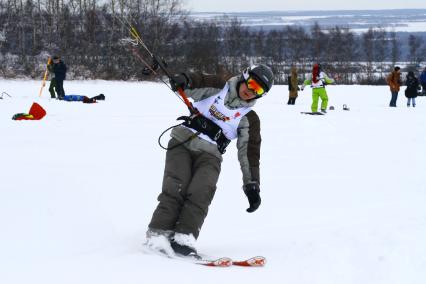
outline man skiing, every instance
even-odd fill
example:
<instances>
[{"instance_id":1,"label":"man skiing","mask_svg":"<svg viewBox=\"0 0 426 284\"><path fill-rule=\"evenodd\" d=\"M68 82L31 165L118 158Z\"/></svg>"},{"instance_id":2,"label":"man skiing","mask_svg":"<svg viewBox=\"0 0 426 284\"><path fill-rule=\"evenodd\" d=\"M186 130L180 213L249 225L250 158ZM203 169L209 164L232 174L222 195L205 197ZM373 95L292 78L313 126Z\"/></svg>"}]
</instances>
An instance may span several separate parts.
<instances>
[{"instance_id":1,"label":"man skiing","mask_svg":"<svg viewBox=\"0 0 426 284\"><path fill-rule=\"evenodd\" d=\"M312 77L305 80L302 86L302 92L305 85L311 85L312 91L312 102L311 109L312 113L318 113L318 108L319 98L321 98L321 112L326 113L328 102L328 98L327 93L325 87L328 84L334 83L334 80L328 77L321 69L321 64L314 64L312 71Z\"/></svg>"},{"instance_id":2,"label":"man skiing","mask_svg":"<svg viewBox=\"0 0 426 284\"><path fill-rule=\"evenodd\" d=\"M273 85L273 73L268 66L261 64L246 68L241 75L235 76L227 80L215 75L193 74L184 73L173 76L170 81L173 91L183 89L188 97L194 100L193 106L200 113L184 118L185 122L179 126L174 128L168 145L162 189L158 199L159 203L153 214L151 221L148 227L146 246L152 250L159 251L169 256L180 255L197 257L195 243L207 214L209 206L214 196L221 168L222 156L230 140L237 139L238 156L243 176L243 190L248 199L250 207L246 211L250 213L258 209L261 203L260 192L259 162L261 141L259 116L251 109L258 99L266 95Z\"/></svg>"}]
</instances>

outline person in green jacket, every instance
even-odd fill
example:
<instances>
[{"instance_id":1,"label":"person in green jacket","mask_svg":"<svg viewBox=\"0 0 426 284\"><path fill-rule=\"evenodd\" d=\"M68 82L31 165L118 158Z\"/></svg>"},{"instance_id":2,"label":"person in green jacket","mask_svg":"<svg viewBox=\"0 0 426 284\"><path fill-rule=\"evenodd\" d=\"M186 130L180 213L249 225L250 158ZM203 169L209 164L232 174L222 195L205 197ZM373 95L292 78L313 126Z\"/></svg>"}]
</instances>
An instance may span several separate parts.
<instances>
[{"instance_id":1,"label":"person in green jacket","mask_svg":"<svg viewBox=\"0 0 426 284\"><path fill-rule=\"evenodd\" d=\"M306 79L303 84L302 89L303 90L305 86L310 85L312 89L312 101L311 110L314 114L318 112L318 108L319 98L321 98L321 112L326 113L328 102L328 98L327 93L325 87L328 84L333 84L334 80L328 77L321 69L321 64L314 64L312 72L312 76L310 79Z\"/></svg>"}]
</instances>

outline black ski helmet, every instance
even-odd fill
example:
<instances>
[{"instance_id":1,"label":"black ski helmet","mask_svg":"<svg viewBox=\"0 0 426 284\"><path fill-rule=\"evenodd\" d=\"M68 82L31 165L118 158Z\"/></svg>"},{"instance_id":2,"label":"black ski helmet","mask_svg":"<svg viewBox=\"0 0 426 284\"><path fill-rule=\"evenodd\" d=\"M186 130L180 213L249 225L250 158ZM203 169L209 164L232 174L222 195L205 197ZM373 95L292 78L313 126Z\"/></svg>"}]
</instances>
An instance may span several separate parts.
<instances>
[{"instance_id":1,"label":"black ski helmet","mask_svg":"<svg viewBox=\"0 0 426 284\"><path fill-rule=\"evenodd\" d=\"M245 82L246 81L251 77L252 77L260 84L261 84L265 91L265 94L270 91L273 85L274 81L274 75L270 67L267 66L263 64L259 64L257 65L253 65L245 69L242 74L242 78Z\"/></svg>"}]
</instances>

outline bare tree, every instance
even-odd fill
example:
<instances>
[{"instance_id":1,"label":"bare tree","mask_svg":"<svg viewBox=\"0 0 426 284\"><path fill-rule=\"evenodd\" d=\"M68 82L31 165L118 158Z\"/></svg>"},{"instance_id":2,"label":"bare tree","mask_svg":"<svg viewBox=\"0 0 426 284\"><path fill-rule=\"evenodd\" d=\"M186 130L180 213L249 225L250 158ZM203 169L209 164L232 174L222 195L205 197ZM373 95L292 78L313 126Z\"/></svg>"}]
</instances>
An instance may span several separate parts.
<instances>
[{"instance_id":1,"label":"bare tree","mask_svg":"<svg viewBox=\"0 0 426 284\"><path fill-rule=\"evenodd\" d=\"M419 64L421 60L420 55L421 47L423 43L423 41L420 37L410 34L408 40L409 52L408 59L412 64L417 65Z\"/></svg>"},{"instance_id":2,"label":"bare tree","mask_svg":"<svg viewBox=\"0 0 426 284\"><path fill-rule=\"evenodd\" d=\"M380 77L383 78L384 66L385 59L387 58L388 52L388 44L387 35L386 31L382 28L380 29L374 30L374 61L379 63L380 73Z\"/></svg>"},{"instance_id":3,"label":"bare tree","mask_svg":"<svg viewBox=\"0 0 426 284\"><path fill-rule=\"evenodd\" d=\"M365 54L366 65L367 81L370 82L373 80L373 70L374 50L374 32L372 28L368 28L370 29L362 36L362 45L364 56Z\"/></svg>"},{"instance_id":4,"label":"bare tree","mask_svg":"<svg viewBox=\"0 0 426 284\"><path fill-rule=\"evenodd\" d=\"M327 35L323 32L321 28L317 22L316 21L314 25L311 29L311 40L312 60L315 62L320 62L324 60L326 58L323 56L326 52L326 48L324 48L328 45L327 41L328 41Z\"/></svg>"},{"instance_id":5,"label":"bare tree","mask_svg":"<svg viewBox=\"0 0 426 284\"><path fill-rule=\"evenodd\" d=\"M228 24L224 27L223 33L224 55L224 59L229 67L229 71L233 73L238 73L247 60L244 58L247 58L250 52L250 48L252 36L249 36L249 32L248 29L242 26L241 21L235 18L229 19L226 17L222 21Z\"/></svg>"},{"instance_id":6,"label":"bare tree","mask_svg":"<svg viewBox=\"0 0 426 284\"><path fill-rule=\"evenodd\" d=\"M390 58L391 56L392 66L395 66L397 61L399 61L400 53L401 53L399 44L396 33L395 31L391 31L389 37L391 47Z\"/></svg>"}]
</instances>

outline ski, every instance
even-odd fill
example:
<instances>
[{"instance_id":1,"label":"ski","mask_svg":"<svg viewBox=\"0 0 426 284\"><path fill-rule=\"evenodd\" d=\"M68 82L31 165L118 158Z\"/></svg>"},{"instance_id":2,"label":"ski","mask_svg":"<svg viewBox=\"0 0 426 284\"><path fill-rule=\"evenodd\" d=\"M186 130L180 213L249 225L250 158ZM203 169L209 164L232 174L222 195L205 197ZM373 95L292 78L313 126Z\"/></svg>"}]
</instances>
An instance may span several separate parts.
<instances>
[{"instance_id":1,"label":"ski","mask_svg":"<svg viewBox=\"0 0 426 284\"><path fill-rule=\"evenodd\" d=\"M266 262L266 258L261 256L257 256L245 260L235 261L228 257L222 257L215 260L211 260L203 259L195 260L195 263L200 264L205 266L216 267L228 267L232 266L251 267L261 267L265 266Z\"/></svg>"},{"instance_id":2,"label":"ski","mask_svg":"<svg viewBox=\"0 0 426 284\"><path fill-rule=\"evenodd\" d=\"M195 263L206 266L215 267L229 267L234 264L233 263L232 259L231 259L227 257L223 257L215 260L208 260L204 259L196 260Z\"/></svg>"},{"instance_id":3,"label":"ski","mask_svg":"<svg viewBox=\"0 0 426 284\"><path fill-rule=\"evenodd\" d=\"M263 267L266 263L266 258L261 256L255 256L257 257L253 257L246 260L240 261L234 261L233 260L232 265L238 266L251 267Z\"/></svg>"},{"instance_id":4,"label":"ski","mask_svg":"<svg viewBox=\"0 0 426 284\"><path fill-rule=\"evenodd\" d=\"M148 246L144 245L142 248L142 252L146 254L151 254L164 257L171 259L179 260L200 265L212 267L228 267L232 266L249 267L261 267L265 266L266 262L266 258L262 256L257 256L242 260L235 261L228 257L220 257L218 258L206 255L200 254L191 254L187 256L176 254L171 255L166 253L165 251L152 249Z\"/></svg>"}]
</instances>

